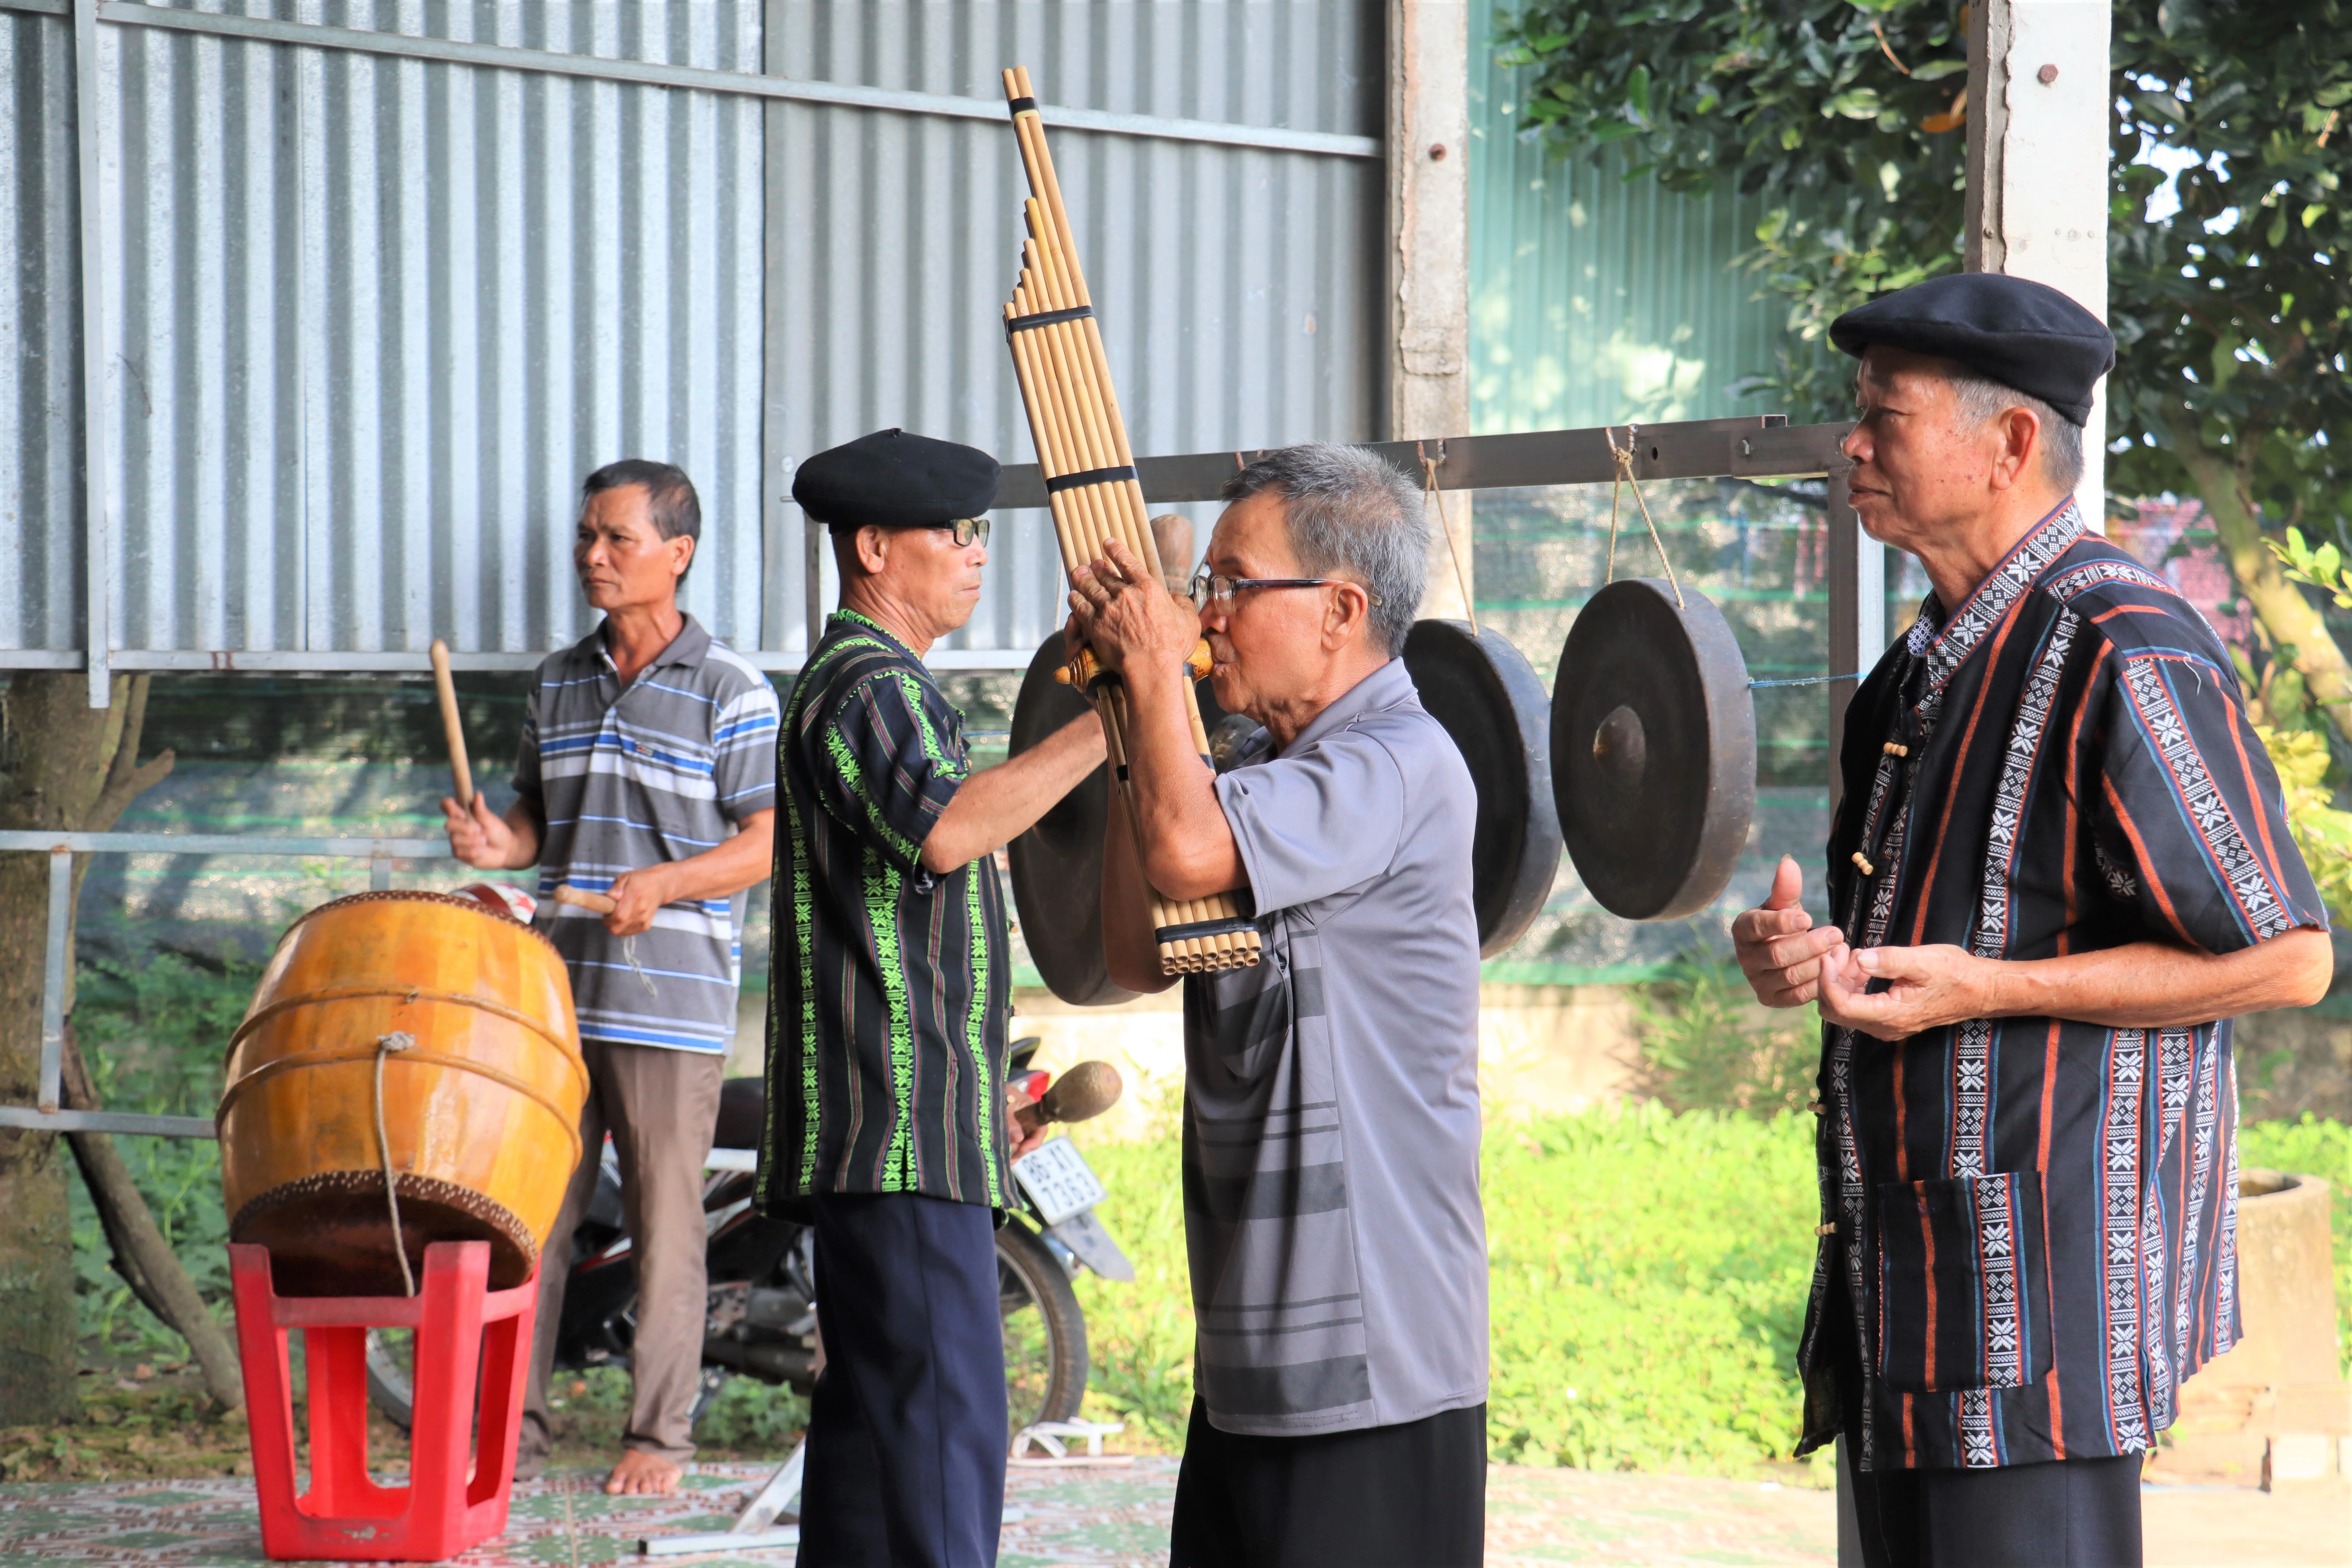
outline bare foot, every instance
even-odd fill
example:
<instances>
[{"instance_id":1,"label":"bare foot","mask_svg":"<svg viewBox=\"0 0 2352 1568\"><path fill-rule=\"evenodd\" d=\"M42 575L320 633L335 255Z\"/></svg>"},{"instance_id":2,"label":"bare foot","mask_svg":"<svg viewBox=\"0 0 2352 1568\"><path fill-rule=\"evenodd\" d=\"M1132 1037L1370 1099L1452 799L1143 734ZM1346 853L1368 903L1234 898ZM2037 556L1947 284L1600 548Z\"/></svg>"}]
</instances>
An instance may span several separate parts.
<instances>
[{"instance_id":1,"label":"bare foot","mask_svg":"<svg viewBox=\"0 0 2352 1568\"><path fill-rule=\"evenodd\" d=\"M682 1475L680 1467L658 1456L635 1450L625 1450L605 1481L604 1489L608 1495L638 1495L667 1496L675 1493Z\"/></svg>"}]
</instances>

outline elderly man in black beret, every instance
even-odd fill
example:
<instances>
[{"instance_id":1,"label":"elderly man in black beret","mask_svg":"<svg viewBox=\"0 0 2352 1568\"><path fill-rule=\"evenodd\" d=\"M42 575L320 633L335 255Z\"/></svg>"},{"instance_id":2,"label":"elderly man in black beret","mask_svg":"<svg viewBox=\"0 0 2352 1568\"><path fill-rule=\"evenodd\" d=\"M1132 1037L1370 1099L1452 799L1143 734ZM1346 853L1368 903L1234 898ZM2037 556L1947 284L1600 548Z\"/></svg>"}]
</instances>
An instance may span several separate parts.
<instances>
[{"instance_id":1,"label":"elderly man in black beret","mask_svg":"<svg viewBox=\"0 0 2352 1568\"><path fill-rule=\"evenodd\" d=\"M2072 499L2095 383L2113 363L2113 341L2100 321L2053 289L2009 277L1962 274L1880 298L1832 324L1838 347L1861 359L1850 492L1865 531L1919 558L1932 588L1915 624L1866 677L1846 717L1824 926L1799 908L1800 870L1784 858L1769 901L1734 922L1739 958L1759 997L1774 1007L1819 1001L1825 1034L1817 1105L1822 1240L1800 1356L1807 1388L1805 1448L1842 1433L1867 1559L1872 1564L2108 1565L2138 1563L2140 1458L2172 1420L2180 1383L2238 1339L2233 1015L2315 1002L2332 973L2326 913L2287 830L2277 779L2252 726L2231 658L2205 621L2162 580L2086 530Z\"/></svg>"},{"instance_id":2,"label":"elderly man in black beret","mask_svg":"<svg viewBox=\"0 0 2352 1568\"><path fill-rule=\"evenodd\" d=\"M818 454L799 468L793 492L810 517L829 526L841 581L841 605L811 652L784 707L777 769L785 820L777 840L765 1131L757 1188L764 1208L812 1220L825 1366L813 1394L799 1561L803 1564L959 1568L995 1561L1009 1432L993 1227L1012 1197L1009 1161L1033 1145L1013 1142L1004 1082L1010 1005L1006 915L992 857L1105 760L1103 731L1090 713L1007 763L974 771L961 719L921 660L935 641L965 625L977 604L999 468L984 452L892 429Z\"/></svg>"}]
</instances>

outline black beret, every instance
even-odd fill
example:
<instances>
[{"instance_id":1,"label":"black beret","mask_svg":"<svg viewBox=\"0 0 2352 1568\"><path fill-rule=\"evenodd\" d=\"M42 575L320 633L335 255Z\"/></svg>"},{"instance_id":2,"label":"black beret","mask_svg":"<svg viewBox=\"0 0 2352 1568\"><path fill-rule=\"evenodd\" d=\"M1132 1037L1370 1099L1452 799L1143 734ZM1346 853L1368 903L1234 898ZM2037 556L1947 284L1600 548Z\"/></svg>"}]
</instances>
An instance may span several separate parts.
<instances>
[{"instance_id":1,"label":"black beret","mask_svg":"<svg viewBox=\"0 0 2352 1568\"><path fill-rule=\"evenodd\" d=\"M2041 283L2005 275L1970 272L1942 276L1878 298L1837 318L1829 328L1832 342L1841 351L1859 357L1869 345L1879 344L1954 360L1981 376L2039 399L2079 426L2088 421L2095 384L2116 363L2113 333L2094 315L2063 292Z\"/></svg>"},{"instance_id":2,"label":"black beret","mask_svg":"<svg viewBox=\"0 0 2352 1568\"><path fill-rule=\"evenodd\" d=\"M836 530L854 530L869 524L889 527L930 526L983 515L995 501L1001 467L993 457L978 449L891 428L868 435L808 458L797 468L792 495L810 518Z\"/></svg>"}]
</instances>

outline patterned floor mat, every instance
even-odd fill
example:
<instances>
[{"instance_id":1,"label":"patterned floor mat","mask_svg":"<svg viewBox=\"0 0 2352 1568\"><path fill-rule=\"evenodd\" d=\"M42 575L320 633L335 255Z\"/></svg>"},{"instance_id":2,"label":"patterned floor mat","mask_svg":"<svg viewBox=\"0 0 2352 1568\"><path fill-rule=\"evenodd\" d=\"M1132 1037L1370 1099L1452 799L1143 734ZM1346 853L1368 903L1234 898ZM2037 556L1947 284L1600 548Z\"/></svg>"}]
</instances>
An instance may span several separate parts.
<instances>
[{"instance_id":1,"label":"patterned floor mat","mask_svg":"<svg viewBox=\"0 0 2352 1568\"><path fill-rule=\"evenodd\" d=\"M0 1568L63 1568L101 1564L185 1568L263 1563L257 1515L250 1480L35 1484L0 1487ZM765 1466L695 1466L677 1496L667 1499L606 1498L595 1471L562 1474L516 1486L507 1532L455 1561L467 1568L557 1564L571 1568L640 1560L636 1542L646 1536L724 1530L769 1472ZM1142 1458L1133 1468L1017 1472L1008 1480L1008 1512L1000 1563L1005 1568L1162 1563L1177 1461ZM793 1561L788 1551L677 1556L656 1561L682 1564L742 1563L747 1568L782 1568Z\"/></svg>"},{"instance_id":2,"label":"patterned floor mat","mask_svg":"<svg viewBox=\"0 0 2352 1568\"><path fill-rule=\"evenodd\" d=\"M1491 1469L1487 1495L1487 1568L1554 1568L1560 1564L1832 1568L1835 1559L1833 1498L1826 1492L1760 1482L1499 1467ZM0 1485L0 1568L206 1568L263 1562L249 1479ZM769 1471L762 1465L698 1465L678 1497L664 1500L606 1499L598 1472L572 1472L517 1487L507 1534L457 1561L467 1568L635 1563L789 1568L789 1552L639 1558L635 1543L646 1536L725 1529ZM1162 1568L1178 1461L1146 1458L1130 1467L1016 1471L1009 1480L1001 1568ZM2149 1568L2209 1568L2253 1563L2324 1565L2352 1564L2342 1521L2352 1516L2352 1483L2341 1479L2284 1497L2232 1488L2149 1487L2143 1490Z\"/></svg>"}]
</instances>

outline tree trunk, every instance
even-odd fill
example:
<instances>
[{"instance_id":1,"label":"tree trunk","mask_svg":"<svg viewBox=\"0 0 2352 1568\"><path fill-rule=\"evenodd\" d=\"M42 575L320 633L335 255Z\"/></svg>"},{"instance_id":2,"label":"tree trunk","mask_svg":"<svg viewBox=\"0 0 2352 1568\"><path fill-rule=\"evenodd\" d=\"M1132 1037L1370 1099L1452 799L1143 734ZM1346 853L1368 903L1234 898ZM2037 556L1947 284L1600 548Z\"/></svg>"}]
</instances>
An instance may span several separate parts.
<instances>
[{"instance_id":1,"label":"tree trunk","mask_svg":"<svg viewBox=\"0 0 2352 1568\"><path fill-rule=\"evenodd\" d=\"M236 1355L226 1332L214 1321L194 1284L163 1234L109 1133L86 1131L68 1134L68 1141L107 1234L118 1273L155 1316L179 1332L188 1344L210 1394L224 1409L238 1409L245 1400ZM64 1064L64 1097L74 1109L96 1110L101 1107L68 1025Z\"/></svg>"},{"instance_id":2,"label":"tree trunk","mask_svg":"<svg viewBox=\"0 0 2352 1568\"><path fill-rule=\"evenodd\" d=\"M48 1423L71 1415L76 1408L76 1315L65 1153L54 1133L0 1128L0 1426ZM131 796L109 789L141 777L142 789L171 764L152 773L119 757L134 702L143 711L147 678L117 677L110 708L89 708L86 677L71 672L17 671L0 703L0 728L6 748L0 781L0 828L84 831L100 803L117 798L116 816ZM47 933L48 858L45 854L0 854L0 1102L28 1106L36 1101L41 1039L41 1000Z\"/></svg>"},{"instance_id":3,"label":"tree trunk","mask_svg":"<svg viewBox=\"0 0 2352 1568\"><path fill-rule=\"evenodd\" d=\"M2291 581L2263 541L2259 512L2250 500L2237 466L2226 456L2208 448L2190 431L2168 430L2173 449L2188 470L2219 536L2232 572L2274 647L2293 648L2292 666L2302 675L2305 689L2340 737L2352 741L2352 665L2326 629L2321 610Z\"/></svg>"}]
</instances>

